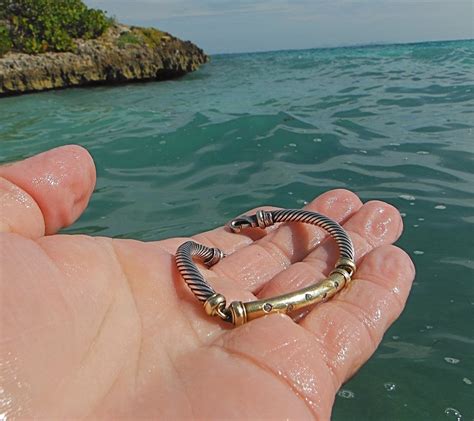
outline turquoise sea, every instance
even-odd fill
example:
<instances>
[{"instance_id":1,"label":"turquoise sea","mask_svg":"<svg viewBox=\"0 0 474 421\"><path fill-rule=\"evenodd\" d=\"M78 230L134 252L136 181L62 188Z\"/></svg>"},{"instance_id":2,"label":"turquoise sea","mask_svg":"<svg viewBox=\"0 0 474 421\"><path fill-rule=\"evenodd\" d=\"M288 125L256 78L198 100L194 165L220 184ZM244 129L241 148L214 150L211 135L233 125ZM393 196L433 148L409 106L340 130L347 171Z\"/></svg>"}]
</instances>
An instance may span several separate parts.
<instances>
[{"instance_id":1,"label":"turquoise sea","mask_svg":"<svg viewBox=\"0 0 474 421\"><path fill-rule=\"evenodd\" d=\"M213 56L209 64L182 79L164 82L67 90L0 99L0 161L16 160L61 144L74 143L86 146L94 157L98 171L98 185L87 212L68 232L152 240L189 234L220 225L245 210L263 204L297 208L328 189L343 187L354 190L365 200L378 198L396 205L403 214L406 230L399 243L413 258L419 271L406 310L386 335L375 356L340 390L334 410L334 420L474 420L474 132L474 40L419 44L241 54Z\"/></svg>"}]
</instances>

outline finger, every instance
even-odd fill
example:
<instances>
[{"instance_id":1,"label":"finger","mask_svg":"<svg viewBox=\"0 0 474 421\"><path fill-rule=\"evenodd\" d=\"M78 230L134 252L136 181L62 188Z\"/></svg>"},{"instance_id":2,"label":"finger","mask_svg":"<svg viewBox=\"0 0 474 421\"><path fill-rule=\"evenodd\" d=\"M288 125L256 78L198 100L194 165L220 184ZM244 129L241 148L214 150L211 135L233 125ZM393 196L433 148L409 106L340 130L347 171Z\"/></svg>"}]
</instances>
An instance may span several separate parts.
<instances>
[{"instance_id":1,"label":"finger","mask_svg":"<svg viewBox=\"0 0 474 421\"><path fill-rule=\"evenodd\" d=\"M17 186L35 201L41 210L46 234L51 234L73 223L81 214L87 205L95 185L96 176L93 160L85 149L76 145L69 145L50 150L32 157L0 168L0 176ZM9 220L9 231L20 232L22 228L10 225L18 222ZM13 207L20 212L25 212L21 207L28 206L18 201Z\"/></svg>"},{"instance_id":2,"label":"finger","mask_svg":"<svg viewBox=\"0 0 474 421\"><path fill-rule=\"evenodd\" d=\"M217 274L233 280L242 288L250 290L254 292L258 290L278 273L285 269L294 262L302 259L322 241L327 234L324 230L316 226L298 223L284 223L270 234L227 257L212 268ZM359 198L352 192L345 190L334 190L325 193L314 200L305 209L318 212L325 215L338 222L343 222L358 210L362 205Z\"/></svg>"},{"instance_id":3,"label":"finger","mask_svg":"<svg viewBox=\"0 0 474 421\"><path fill-rule=\"evenodd\" d=\"M44 221L43 216L39 207L32 197L20 188L4 178L0 177L0 232L7 232L16 233L28 238L35 239L44 235Z\"/></svg>"},{"instance_id":4,"label":"finger","mask_svg":"<svg viewBox=\"0 0 474 421\"><path fill-rule=\"evenodd\" d=\"M403 223L399 211L394 207L386 203L378 201L371 201L363 205L343 226L352 239L355 251L356 263L359 264L362 258L372 249L379 246L395 242L399 237L403 229ZM265 286L259 294L261 298L269 297L300 289L317 282L324 278L333 269L339 255L339 251L336 243L329 235L323 243L303 260L292 265L286 270L281 272Z\"/></svg>"},{"instance_id":5,"label":"finger","mask_svg":"<svg viewBox=\"0 0 474 421\"><path fill-rule=\"evenodd\" d=\"M356 370L370 357L379 344L385 332L402 311L415 275L415 268L410 258L403 250L391 245L386 245L375 249L369 253L363 261L356 277L350 285L330 301L317 307L302 320L301 326L312 332L324 350L323 356L332 373L337 384L341 384L351 377Z\"/></svg>"}]
</instances>

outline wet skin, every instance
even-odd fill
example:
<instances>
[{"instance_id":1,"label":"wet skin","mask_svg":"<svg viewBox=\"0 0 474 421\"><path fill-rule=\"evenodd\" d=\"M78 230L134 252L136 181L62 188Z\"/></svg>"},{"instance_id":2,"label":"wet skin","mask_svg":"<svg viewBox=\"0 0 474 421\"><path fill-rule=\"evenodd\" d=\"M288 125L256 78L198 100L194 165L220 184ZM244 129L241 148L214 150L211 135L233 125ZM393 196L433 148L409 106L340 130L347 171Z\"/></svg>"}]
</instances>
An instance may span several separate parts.
<instances>
[{"instance_id":1,"label":"wet skin","mask_svg":"<svg viewBox=\"0 0 474 421\"><path fill-rule=\"evenodd\" d=\"M220 320L209 318L179 276L174 263L174 251L186 238L175 238L151 243L100 237L54 234L61 228L72 224L86 207L95 184L95 168L89 153L77 146L64 146L0 169L0 413L8 416L57 418L152 417L163 419L329 419L337 390L373 353L387 329L403 309L416 271L407 253L391 244L402 234L402 221L396 208L377 200L363 204L353 192L333 189L310 202L305 208L322 213L343 224L355 244L358 267L353 283L331 300L294 319L283 315L270 315L234 329ZM229 300L250 300L290 291L317 281L330 271L337 257L336 245L321 229L301 224L282 224L266 231L255 229L237 235L220 228L196 235L193 240L222 249L230 255L209 270L200 267L211 284Z\"/></svg>"}]
</instances>

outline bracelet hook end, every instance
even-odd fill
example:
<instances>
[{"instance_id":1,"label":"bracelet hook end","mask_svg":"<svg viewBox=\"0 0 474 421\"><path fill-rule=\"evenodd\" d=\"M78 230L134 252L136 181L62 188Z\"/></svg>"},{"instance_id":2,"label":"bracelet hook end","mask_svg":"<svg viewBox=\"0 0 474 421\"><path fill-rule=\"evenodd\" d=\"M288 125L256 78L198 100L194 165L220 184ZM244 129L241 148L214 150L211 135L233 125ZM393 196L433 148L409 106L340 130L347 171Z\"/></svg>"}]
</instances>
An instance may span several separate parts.
<instances>
[{"instance_id":1,"label":"bracelet hook end","mask_svg":"<svg viewBox=\"0 0 474 421\"><path fill-rule=\"evenodd\" d=\"M245 215L238 217L230 221L227 225L230 230L235 233L240 233L243 229L250 228L254 228L258 226L258 224L257 219L255 215L247 216L249 215Z\"/></svg>"}]
</instances>

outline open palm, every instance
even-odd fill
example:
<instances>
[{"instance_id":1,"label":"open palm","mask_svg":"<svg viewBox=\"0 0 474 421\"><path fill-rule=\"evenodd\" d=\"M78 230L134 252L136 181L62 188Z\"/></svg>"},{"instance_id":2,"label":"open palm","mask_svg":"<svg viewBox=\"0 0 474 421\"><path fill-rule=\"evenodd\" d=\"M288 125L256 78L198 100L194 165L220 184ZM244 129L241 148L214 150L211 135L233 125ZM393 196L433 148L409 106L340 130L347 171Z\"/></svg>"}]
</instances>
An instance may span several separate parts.
<instances>
[{"instance_id":1,"label":"open palm","mask_svg":"<svg viewBox=\"0 0 474 421\"><path fill-rule=\"evenodd\" d=\"M382 202L361 203L357 196L346 190L329 191L312 201L307 208L324 214L343 224L354 242L359 268L352 284L334 298L294 320L284 315L270 315L237 328L206 316L201 306L181 279L174 263L175 249L187 239L175 238L152 243L77 235L55 235L58 229L72 223L85 209L95 183L95 169L88 152L77 146L67 146L0 168L0 276L0 412L6 416L60 418L98 418L223 419L329 419L336 390L371 356L387 328L402 311L414 276L414 267L405 252L391 245L403 231L398 210ZM266 231L255 229L238 235L221 228L194 236L195 241L224 250L230 256L203 273L216 290L224 294L229 302L235 299L244 301L295 290L325 277L338 257L335 243L319 228L298 224L282 224Z\"/></svg>"}]
</instances>

